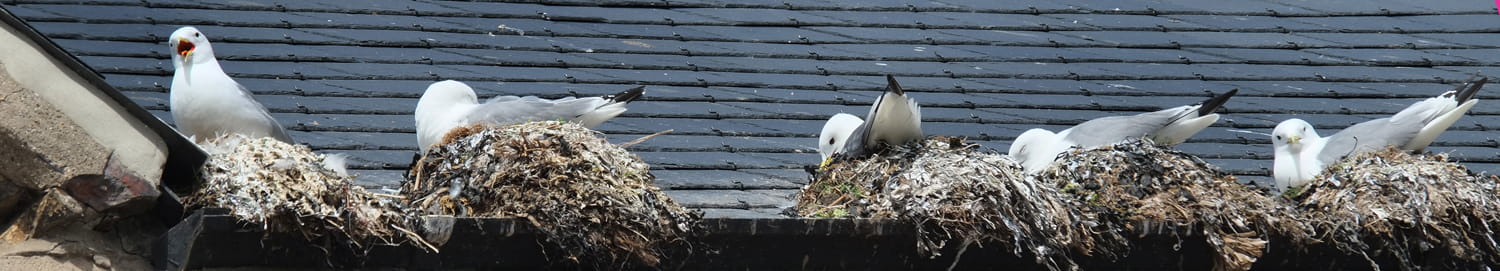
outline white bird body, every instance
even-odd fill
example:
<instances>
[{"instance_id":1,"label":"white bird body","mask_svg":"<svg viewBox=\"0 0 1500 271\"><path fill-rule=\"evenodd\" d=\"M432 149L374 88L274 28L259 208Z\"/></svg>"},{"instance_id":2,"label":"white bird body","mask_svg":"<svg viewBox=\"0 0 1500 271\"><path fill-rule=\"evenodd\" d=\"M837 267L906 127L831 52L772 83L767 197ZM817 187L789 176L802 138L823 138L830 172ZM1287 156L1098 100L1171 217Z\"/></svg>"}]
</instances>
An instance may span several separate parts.
<instances>
[{"instance_id":1,"label":"white bird body","mask_svg":"<svg viewBox=\"0 0 1500 271\"><path fill-rule=\"evenodd\" d=\"M283 142L294 143L285 130L249 92L225 73L216 59L211 45L203 34L193 27L183 27L174 32L169 39L173 53L174 74L170 95L171 114L179 131L190 137L203 140L227 133L243 134L252 137L272 137Z\"/></svg>"},{"instance_id":2,"label":"white bird body","mask_svg":"<svg viewBox=\"0 0 1500 271\"><path fill-rule=\"evenodd\" d=\"M1017 137L1010 146L1008 156L1022 164L1028 174L1034 174L1042 171L1055 160L1057 156L1071 147L1091 148L1123 142L1128 139L1145 137L1151 139L1158 145L1170 146L1182 143L1218 120L1219 115L1211 113L1220 107L1231 97L1236 94L1238 90L1232 90L1195 105L1182 106L1129 116L1115 116L1093 119L1079 124L1054 134L1047 130L1038 128L1028 130Z\"/></svg>"},{"instance_id":3,"label":"white bird body","mask_svg":"<svg viewBox=\"0 0 1500 271\"><path fill-rule=\"evenodd\" d=\"M424 153L431 145L439 143L448 132L457 127L477 123L487 123L497 125L506 125L532 121L565 120L576 122L586 127L592 128L626 111L625 104L643 95L644 87L636 87L614 95L601 97L576 98L572 97L550 100L535 97L499 96L481 104L472 88L462 82L448 80L432 83L419 100L414 116L418 132L418 144Z\"/></svg>"},{"instance_id":4,"label":"white bird body","mask_svg":"<svg viewBox=\"0 0 1500 271\"><path fill-rule=\"evenodd\" d=\"M904 92L892 91L886 91L878 98L867 115L870 123L869 129L873 131L882 131L877 133L869 133L865 143L870 144L884 143L890 145L898 145L923 139L923 134L921 128L920 108L914 100L904 95Z\"/></svg>"},{"instance_id":5,"label":"white bird body","mask_svg":"<svg viewBox=\"0 0 1500 271\"><path fill-rule=\"evenodd\" d=\"M1320 137L1310 124L1300 119L1290 119L1279 124L1272 133L1273 139L1273 149L1275 153L1272 172L1278 188L1283 191L1292 186L1300 186L1313 179L1325 166L1318 156L1326 143L1327 139Z\"/></svg>"},{"instance_id":6,"label":"white bird body","mask_svg":"<svg viewBox=\"0 0 1500 271\"><path fill-rule=\"evenodd\" d=\"M1304 185L1312 180L1325 168L1351 155L1383 149L1387 146L1396 146L1403 150L1415 152L1425 150L1438 136L1480 101L1472 98L1487 81L1487 77L1476 81L1472 80L1452 91L1415 103L1390 117L1361 122L1328 137L1320 137L1313 126L1302 119L1289 119L1278 124L1272 134L1274 157L1272 174L1278 188L1283 190Z\"/></svg>"},{"instance_id":7,"label":"white bird body","mask_svg":"<svg viewBox=\"0 0 1500 271\"><path fill-rule=\"evenodd\" d=\"M883 146L897 146L920 140L924 137L921 127L921 118L920 107L915 100L907 96L893 76L887 75L888 84L887 89L873 104L865 120L853 115L841 113L833 116L826 122L819 139L819 152L825 165L836 154L843 154L851 156L862 156L878 151Z\"/></svg>"}]
</instances>

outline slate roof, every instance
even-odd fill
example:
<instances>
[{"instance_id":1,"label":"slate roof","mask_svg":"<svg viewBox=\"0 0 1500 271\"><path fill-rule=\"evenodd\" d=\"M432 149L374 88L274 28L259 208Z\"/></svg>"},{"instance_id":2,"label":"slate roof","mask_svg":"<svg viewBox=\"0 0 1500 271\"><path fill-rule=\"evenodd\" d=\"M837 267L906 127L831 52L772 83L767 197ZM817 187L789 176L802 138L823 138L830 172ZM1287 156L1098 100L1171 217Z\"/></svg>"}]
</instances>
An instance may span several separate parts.
<instances>
[{"instance_id":1,"label":"slate roof","mask_svg":"<svg viewBox=\"0 0 1500 271\"><path fill-rule=\"evenodd\" d=\"M1268 136L1235 131L1269 132L1276 123L1291 116L1309 120L1326 134L1360 121L1386 116L1420 99L1442 92L1474 72L1500 76L1500 16L1489 2L1463 1L1328 0L1158 1L1126 0L1015 1L1011 0L874 1L546 0L517 3L383 0L254 2L223 0L4 0L4 6L104 75L109 82L162 119L171 121L167 109L171 66L165 39L178 26L195 25L209 35L226 70L256 94L298 141L324 152L350 154L368 186L395 186L416 150L412 112L420 94L432 80L457 79L473 84L483 97L505 94L549 97L610 94L640 83L648 86L647 95L622 116L597 127L618 143L672 128L676 131L631 148L654 167L659 184L678 200L715 216L748 217L775 216L808 177L802 167L817 162L814 139L826 117L842 111L862 116L884 83L883 74L894 74L924 107L926 133L967 137L1003 151L1022 130L1034 127L1058 129L1095 117L1133 113L1197 102L1233 88L1242 90L1221 112L1223 120L1179 147L1251 181L1266 181L1271 155ZM1439 139L1431 150L1450 153L1476 171L1500 172L1500 145L1493 130L1500 128L1500 102L1483 102ZM1500 98L1500 89L1480 92L1481 99Z\"/></svg>"}]
</instances>

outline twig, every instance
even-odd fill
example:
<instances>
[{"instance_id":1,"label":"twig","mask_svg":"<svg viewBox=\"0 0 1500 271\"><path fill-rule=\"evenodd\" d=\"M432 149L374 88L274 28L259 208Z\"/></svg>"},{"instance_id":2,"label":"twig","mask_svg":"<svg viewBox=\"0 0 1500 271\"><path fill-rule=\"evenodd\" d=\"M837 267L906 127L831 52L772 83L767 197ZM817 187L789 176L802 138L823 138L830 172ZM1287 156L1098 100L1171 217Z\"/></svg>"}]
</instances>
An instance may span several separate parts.
<instances>
[{"instance_id":1,"label":"twig","mask_svg":"<svg viewBox=\"0 0 1500 271\"><path fill-rule=\"evenodd\" d=\"M671 129L659 132L639 138L619 145L621 148L625 148L634 145L644 142L644 141L655 137L661 135L669 133L674 131L674 129Z\"/></svg>"},{"instance_id":2,"label":"twig","mask_svg":"<svg viewBox=\"0 0 1500 271\"><path fill-rule=\"evenodd\" d=\"M392 223L391 227L403 232L408 235L413 237L412 239L423 245L427 248L431 249L432 252L437 252L440 250L434 246L426 241L419 235L409 230L403 228Z\"/></svg>"}]
</instances>

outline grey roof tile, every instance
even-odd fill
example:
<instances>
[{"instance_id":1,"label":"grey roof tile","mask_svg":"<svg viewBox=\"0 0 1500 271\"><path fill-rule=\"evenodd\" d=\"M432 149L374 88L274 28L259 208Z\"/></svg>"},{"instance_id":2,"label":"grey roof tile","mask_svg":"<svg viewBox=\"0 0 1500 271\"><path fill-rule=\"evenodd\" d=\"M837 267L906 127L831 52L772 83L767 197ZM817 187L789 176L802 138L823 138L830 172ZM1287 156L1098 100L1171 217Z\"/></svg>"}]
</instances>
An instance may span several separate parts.
<instances>
[{"instance_id":1,"label":"grey roof tile","mask_svg":"<svg viewBox=\"0 0 1500 271\"><path fill-rule=\"evenodd\" d=\"M1108 42L1089 40L1071 34L1075 32L1055 32L1012 30L983 30L961 29L936 29L937 32L981 40L993 45L1047 46L1095 46L1109 44Z\"/></svg>"},{"instance_id":2,"label":"grey roof tile","mask_svg":"<svg viewBox=\"0 0 1500 271\"><path fill-rule=\"evenodd\" d=\"M1274 32L1297 31L1328 31L1324 26L1291 19L1296 17L1256 16L1244 15L1225 15L1215 14L1211 15L1197 14L1183 14L1179 15L1169 15L1163 16L1217 29L1240 31L1267 31Z\"/></svg>"},{"instance_id":3,"label":"grey roof tile","mask_svg":"<svg viewBox=\"0 0 1500 271\"><path fill-rule=\"evenodd\" d=\"M941 16L936 12L883 11L822 10L808 10L801 13L828 18L835 18L837 22L830 25L854 25L868 27L907 27L915 25L919 28L926 27L970 27L974 25L969 22Z\"/></svg>"},{"instance_id":4,"label":"grey roof tile","mask_svg":"<svg viewBox=\"0 0 1500 271\"><path fill-rule=\"evenodd\" d=\"M771 195L744 190L666 190L665 193L684 206L692 208L744 209L759 208L782 208L791 207L794 203L791 199L778 197Z\"/></svg>"},{"instance_id":5,"label":"grey roof tile","mask_svg":"<svg viewBox=\"0 0 1500 271\"><path fill-rule=\"evenodd\" d=\"M1187 48L1183 50L1234 59L1236 63L1255 64L1319 64L1323 65L1332 64L1353 64L1357 61L1351 59L1317 54L1295 49L1263 49L1241 48Z\"/></svg>"},{"instance_id":6,"label":"grey roof tile","mask_svg":"<svg viewBox=\"0 0 1500 271\"><path fill-rule=\"evenodd\" d=\"M776 9L729 9L707 8L687 8L673 10L695 15L717 19L731 25L761 26L766 25L794 26L809 25L820 25L841 24L840 20L822 16L815 13L811 13L794 10Z\"/></svg>"},{"instance_id":7,"label":"grey roof tile","mask_svg":"<svg viewBox=\"0 0 1500 271\"><path fill-rule=\"evenodd\" d=\"M984 29L1009 30L1030 30L1034 31L1057 30L1093 30L1097 27L1076 23L1038 14L1015 14L960 12L931 12L926 14L960 21L968 27L976 27Z\"/></svg>"},{"instance_id":8,"label":"grey roof tile","mask_svg":"<svg viewBox=\"0 0 1500 271\"><path fill-rule=\"evenodd\" d=\"M1189 0L1165 0L1160 2L1180 6L1191 9L1200 10L1205 13L1245 15L1271 15L1294 16L1313 16L1322 14L1321 12L1295 6L1272 3L1264 1L1238 1L1216 2L1209 2Z\"/></svg>"},{"instance_id":9,"label":"grey roof tile","mask_svg":"<svg viewBox=\"0 0 1500 271\"><path fill-rule=\"evenodd\" d=\"M348 154L347 165L350 169L362 169L371 170L378 169L397 170L410 168L413 158L414 150L340 150L327 152Z\"/></svg>"},{"instance_id":10,"label":"grey roof tile","mask_svg":"<svg viewBox=\"0 0 1500 271\"><path fill-rule=\"evenodd\" d=\"M1322 44L1318 46L1303 46L1310 47L1370 48L1449 48L1462 45L1461 41L1469 41L1463 36L1449 36L1462 34L1406 34L1384 33L1295 33L1295 35L1336 43L1334 45ZM1449 41L1448 38L1459 38L1460 42Z\"/></svg>"},{"instance_id":11,"label":"grey roof tile","mask_svg":"<svg viewBox=\"0 0 1500 271\"><path fill-rule=\"evenodd\" d=\"M695 26L682 26L683 28L712 33L734 33L734 38L741 41L775 43L841 43L858 42L858 40L839 35L826 33L803 28L779 26L765 26L749 27L693 25Z\"/></svg>"},{"instance_id":12,"label":"grey roof tile","mask_svg":"<svg viewBox=\"0 0 1500 271\"><path fill-rule=\"evenodd\" d=\"M1425 9L1420 8L1421 4L1397 1L1360 1L1340 0L1318 1L1286 0L1264 0L1267 2L1305 8L1322 12L1329 15L1372 14L1406 13L1421 12L1425 12Z\"/></svg>"},{"instance_id":13,"label":"grey roof tile","mask_svg":"<svg viewBox=\"0 0 1500 271\"><path fill-rule=\"evenodd\" d=\"M656 184L664 188L676 190L729 189L741 190L746 189L799 189L802 185L785 179L766 176L743 171L725 170L676 170L672 171L661 171L654 174L656 178Z\"/></svg>"},{"instance_id":14,"label":"grey roof tile","mask_svg":"<svg viewBox=\"0 0 1500 271\"><path fill-rule=\"evenodd\" d=\"M1462 65L1474 63L1471 59L1435 54L1412 49L1310 49L1305 52L1357 60L1367 63L1379 65L1406 66Z\"/></svg>"},{"instance_id":15,"label":"grey roof tile","mask_svg":"<svg viewBox=\"0 0 1500 271\"><path fill-rule=\"evenodd\" d=\"M1283 33L1254 33L1232 32L1179 32L1184 36L1188 37L1190 41L1184 42L1184 46L1201 47L1225 47L1248 48L1311 48L1335 46L1334 42Z\"/></svg>"},{"instance_id":16,"label":"grey roof tile","mask_svg":"<svg viewBox=\"0 0 1500 271\"><path fill-rule=\"evenodd\" d=\"M1176 31L1205 30L1212 29L1206 26L1169 17L1159 16L1112 14L1051 14L1045 16L1056 18L1062 21L1088 25L1107 30L1143 31L1160 31L1169 30Z\"/></svg>"},{"instance_id":17,"label":"grey roof tile","mask_svg":"<svg viewBox=\"0 0 1500 271\"><path fill-rule=\"evenodd\" d=\"M1289 20L1321 26L1327 30L1347 32L1353 31L1366 32L1391 32L1412 31L1416 32L1443 31L1446 27L1409 20L1405 20L1401 17L1371 16L1339 16L1335 17L1306 17L1286 18Z\"/></svg>"},{"instance_id":18,"label":"grey roof tile","mask_svg":"<svg viewBox=\"0 0 1500 271\"><path fill-rule=\"evenodd\" d=\"M981 43L982 40L971 37L944 33L940 31L932 31L924 29L906 28L884 28L852 27L833 26L829 27L808 27L804 29L827 33L833 33L858 40L864 43L892 43L915 44L972 44Z\"/></svg>"},{"instance_id":19,"label":"grey roof tile","mask_svg":"<svg viewBox=\"0 0 1500 271\"><path fill-rule=\"evenodd\" d=\"M616 143L671 129L672 133L629 147L652 165L659 184L680 201L718 216L777 217L808 177L803 168L818 162L813 143L826 117L836 113L866 114L889 74L894 74L924 108L926 134L965 136L986 147L1003 150L1018 133L1034 127L1059 130L1092 118L1131 114L1197 102L1236 87L1243 91L1220 112L1222 120L1179 147L1249 181L1268 181L1269 139L1262 135L1285 118L1304 118L1328 133L1360 121L1385 117L1478 71L1494 74L1496 42L1491 38L1493 6L1450 0L1417 4L1386 0L1358 4L1284 0L1224 2L1071 0L1054 2L943 0L938 2L785 0L739 1L617 1L605 3L566 0L520 3L378 0L371 2L304 1L273 3L216 0L88 1L29 0L5 5L98 71L133 100L168 122L170 71L164 36L182 24L197 24L213 38L226 69L255 94L298 139L322 153L348 153L363 185L395 187L415 151L412 108L428 84L441 79L459 79L475 87L481 99L501 95L534 95L548 98L607 95L643 83L648 93L622 116L595 127ZM1500 104L1483 102L1435 142L1434 151L1449 151L1474 169L1498 171ZM1499 94L1482 91L1480 98L1495 99Z\"/></svg>"}]
</instances>

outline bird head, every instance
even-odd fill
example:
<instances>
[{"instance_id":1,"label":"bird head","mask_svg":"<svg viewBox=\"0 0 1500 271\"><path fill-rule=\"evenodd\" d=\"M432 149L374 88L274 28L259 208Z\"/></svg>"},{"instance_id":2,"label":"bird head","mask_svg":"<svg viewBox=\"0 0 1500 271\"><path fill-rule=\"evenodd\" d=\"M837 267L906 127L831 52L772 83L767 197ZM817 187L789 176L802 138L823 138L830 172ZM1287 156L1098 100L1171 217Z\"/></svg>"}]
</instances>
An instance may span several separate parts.
<instances>
[{"instance_id":1,"label":"bird head","mask_svg":"<svg viewBox=\"0 0 1500 271\"><path fill-rule=\"evenodd\" d=\"M864 121L858 117L850 114L839 113L830 118L825 124L820 135L818 145L818 152L820 153L822 160L820 164L820 168L825 166L831 162L833 155L842 150L854 132Z\"/></svg>"},{"instance_id":2,"label":"bird head","mask_svg":"<svg viewBox=\"0 0 1500 271\"><path fill-rule=\"evenodd\" d=\"M172 53L172 57L176 63L187 65L194 63L210 60L214 58L212 50L207 37L200 31L193 27L182 27L173 32L169 38L168 43Z\"/></svg>"},{"instance_id":3,"label":"bird head","mask_svg":"<svg viewBox=\"0 0 1500 271\"><path fill-rule=\"evenodd\" d=\"M431 84L419 99L414 116L420 139L428 139L427 133L447 134L444 128L451 128L449 123L436 123L441 119L451 119L443 117L450 109L464 105L472 105L478 103L477 95L471 87L464 83L452 80L446 80ZM438 142L419 142L421 148L425 150L428 144L436 143Z\"/></svg>"},{"instance_id":4,"label":"bird head","mask_svg":"<svg viewBox=\"0 0 1500 271\"><path fill-rule=\"evenodd\" d=\"M1021 164L1027 169L1028 173L1032 173L1039 172L1052 162L1056 155L1052 150L1057 149L1051 145L1056 144L1056 134L1050 131L1038 128L1034 128L1024 132L1015 139L1010 146L1007 155Z\"/></svg>"},{"instance_id":5,"label":"bird head","mask_svg":"<svg viewBox=\"0 0 1500 271\"><path fill-rule=\"evenodd\" d=\"M1304 140L1318 137L1317 133L1309 123L1300 119L1288 119L1278 124L1274 129L1272 135L1273 147L1278 148L1287 148L1294 152L1300 152L1305 145Z\"/></svg>"}]
</instances>

